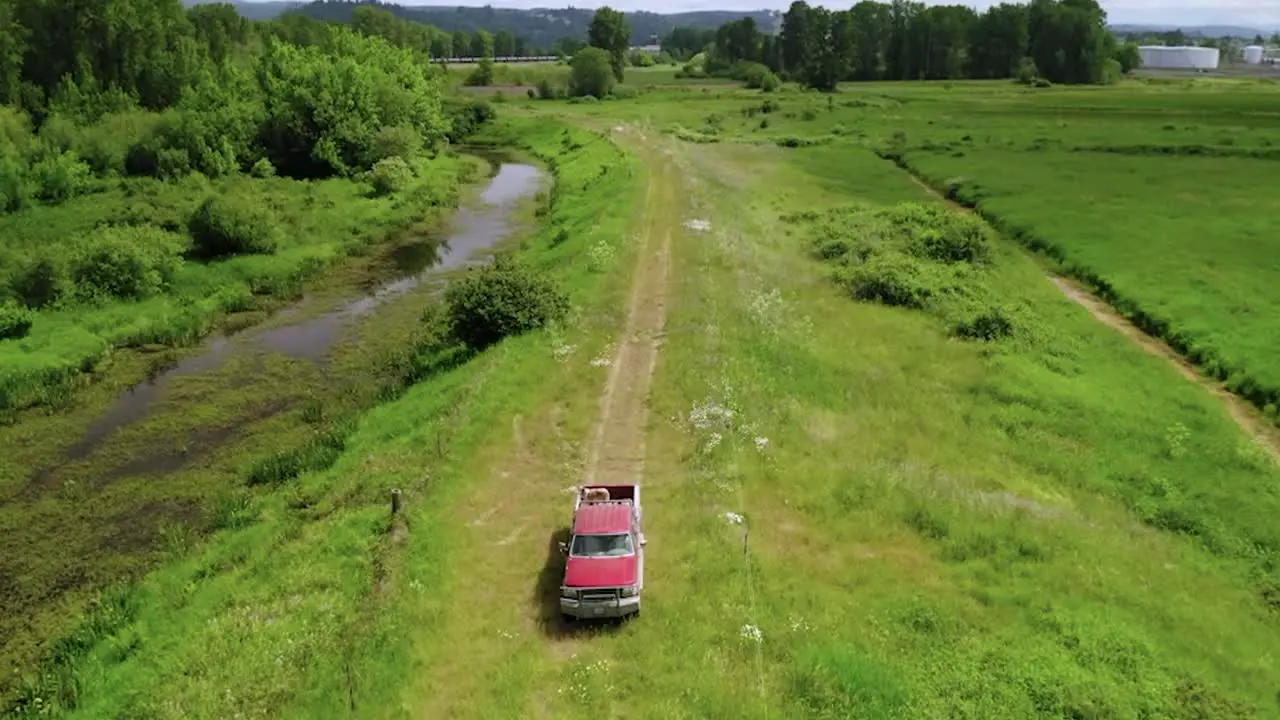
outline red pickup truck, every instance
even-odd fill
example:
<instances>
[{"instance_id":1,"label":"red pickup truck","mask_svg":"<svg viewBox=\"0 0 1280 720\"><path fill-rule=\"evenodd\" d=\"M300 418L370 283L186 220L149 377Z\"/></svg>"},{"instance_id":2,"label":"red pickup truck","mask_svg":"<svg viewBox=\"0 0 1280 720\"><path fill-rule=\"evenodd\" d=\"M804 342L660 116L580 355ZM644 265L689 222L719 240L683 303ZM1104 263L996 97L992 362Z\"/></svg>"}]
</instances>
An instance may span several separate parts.
<instances>
[{"instance_id":1,"label":"red pickup truck","mask_svg":"<svg viewBox=\"0 0 1280 720\"><path fill-rule=\"evenodd\" d=\"M639 613L643 580L643 550L646 540L641 530L640 489L638 485L587 485L580 488L575 499L572 536L568 543L561 543L561 551L567 556L560 600L561 613L572 618L617 618Z\"/></svg>"}]
</instances>

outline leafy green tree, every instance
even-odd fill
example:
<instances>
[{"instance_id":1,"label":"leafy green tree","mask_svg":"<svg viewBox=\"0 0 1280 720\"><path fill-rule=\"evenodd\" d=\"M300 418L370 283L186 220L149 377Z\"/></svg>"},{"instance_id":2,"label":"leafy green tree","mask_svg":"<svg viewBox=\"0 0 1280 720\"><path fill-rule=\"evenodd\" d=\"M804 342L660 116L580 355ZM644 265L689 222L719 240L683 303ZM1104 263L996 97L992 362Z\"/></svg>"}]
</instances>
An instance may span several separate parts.
<instances>
[{"instance_id":1,"label":"leafy green tree","mask_svg":"<svg viewBox=\"0 0 1280 720\"><path fill-rule=\"evenodd\" d=\"M615 78L611 62L611 55L601 48L590 46L581 49L575 54L570 62L571 70L569 90L570 94L575 97L590 96L601 98L607 97L612 90Z\"/></svg>"},{"instance_id":2,"label":"leafy green tree","mask_svg":"<svg viewBox=\"0 0 1280 720\"><path fill-rule=\"evenodd\" d=\"M588 30L588 44L609 53L613 75L618 82L622 82L627 52L630 45L630 33L623 13L606 6L596 10Z\"/></svg>"},{"instance_id":3,"label":"leafy green tree","mask_svg":"<svg viewBox=\"0 0 1280 720\"><path fill-rule=\"evenodd\" d=\"M20 88L22 80L22 66L27 44L28 30L20 23L19 12L19 0L0 0L0 103L17 103L20 99Z\"/></svg>"},{"instance_id":4,"label":"leafy green tree","mask_svg":"<svg viewBox=\"0 0 1280 720\"><path fill-rule=\"evenodd\" d=\"M977 78L1005 78L1013 76L1023 58L1027 55L1029 42L1028 11L1025 5L1003 3L991 7L976 20L970 28L969 46L970 76Z\"/></svg>"},{"instance_id":5,"label":"leafy green tree","mask_svg":"<svg viewBox=\"0 0 1280 720\"><path fill-rule=\"evenodd\" d=\"M424 74L412 54L376 38L362 38L344 27L333 30L332 53L312 47L302 48L284 43L269 43L258 65L257 76L264 103L264 116L258 139L263 152L283 174L294 177L316 177L368 169L365 164L380 127L406 125L418 130L428 148L437 145L449 128L441 110L439 87Z\"/></svg>"},{"instance_id":6,"label":"leafy green tree","mask_svg":"<svg viewBox=\"0 0 1280 720\"><path fill-rule=\"evenodd\" d=\"M454 58L459 58L466 57L470 54L471 42L470 38L466 32L462 30L455 30L451 36L451 47Z\"/></svg>"},{"instance_id":7,"label":"leafy green tree","mask_svg":"<svg viewBox=\"0 0 1280 720\"><path fill-rule=\"evenodd\" d=\"M795 0L784 15L783 26L779 39L782 68L788 77L798 77L809 64L810 49L813 42L810 25L810 17L813 11L803 0Z\"/></svg>"},{"instance_id":8,"label":"leafy green tree","mask_svg":"<svg viewBox=\"0 0 1280 720\"><path fill-rule=\"evenodd\" d=\"M675 27L665 36L661 38L660 43L661 50L668 53L677 60L683 61L702 51L715 40L717 31L688 27Z\"/></svg>"},{"instance_id":9,"label":"leafy green tree","mask_svg":"<svg viewBox=\"0 0 1280 720\"><path fill-rule=\"evenodd\" d=\"M1121 72L1126 75L1133 70L1141 67L1142 62L1141 53L1137 44L1133 42L1127 42L1117 47L1113 56L1120 65Z\"/></svg>"},{"instance_id":10,"label":"leafy green tree","mask_svg":"<svg viewBox=\"0 0 1280 720\"><path fill-rule=\"evenodd\" d=\"M850 12L853 29L854 65L854 80L878 80L884 77L884 60L889 38L889 6L883 3L865 0L853 6Z\"/></svg>"},{"instance_id":11,"label":"leafy green tree","mask_svg":"<svg viewBox=\"0 0 1280 720\"><path fill-rule=\"evenodd\" d=\"M233 5L222 3L211 3L192 7L187 10L188 19L192 27L194 37L204 48L212 62L217 65L224 65L232 54L234 49L245 45L253 33L252 25L240 15Z\"/></svg>"},{"instance_id":12,"label":"leafy green tree","mask_svg":"<svg viewBox=\"0 0 1280 720\"><path fill-rule=\"evenodd\" d=\"M470 40L470 49L472 57L481 58L485 57L492 58L494 55L494 36L489 32L482 30L477 30Z\"/></svg>"},{"instance_id":13,"label":"leafy green tree","mask_svg":"<svg viewBox=\"0 0 1280 720\"><path fill-rule=\"evenodd\" d=\"M509 30L501 30L494 35L494 57L507 57L515 55L515 37Z\"/></svg>"}]
</instances>

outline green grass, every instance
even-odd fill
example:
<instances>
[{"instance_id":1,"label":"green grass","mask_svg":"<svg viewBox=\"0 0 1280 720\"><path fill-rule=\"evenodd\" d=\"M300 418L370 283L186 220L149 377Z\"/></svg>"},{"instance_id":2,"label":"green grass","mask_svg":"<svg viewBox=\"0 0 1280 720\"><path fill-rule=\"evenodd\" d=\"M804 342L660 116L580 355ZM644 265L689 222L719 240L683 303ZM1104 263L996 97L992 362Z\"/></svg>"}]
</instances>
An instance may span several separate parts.
<instances>
[{"instance_id":1,"label":"green grass","mask_svg":"<svg viewBox=\"0 0 1280 720\"><path fill-rule=\"evenodd\" d=\"M1267 81L1130 81L1115 87L1029 89L1002 82L848 84L831 97L789 88L774 94L728 89L691 94L668 88L581 112L598 118L650 119L675 137L690 141L789 145L820 158L831 145L876 148L892 155L941 192L960 182L957 197L979 208L983 215L1058 262L1064 271L1083 280L1126 315L1275 418L1280 402L1280 372L1275 365L1277 329L1269 318L1276 314L1267 290L1273 282L1272 262L1280 227L1269 181L1280 153L1271 129L1280 116L1280 86ZM841 183L839 167L826 174Z\"/></svg>"},{"instance_id":2,"label":"green grass","mask_svg":"<svg viewBox=\"0 0 1280 720\"><path fill-rule=\"evenodd\" d=\"M966 161L997 177L975 178L996 203L1007 180L1010 209L1035 208L1033 233L1056 241L1070 260L1071 200L1105 187L1140 188L1121 168L1187 161L1070 151L1098 141L1107 125L1127 148L1172 110L1192 144L1221 148L1220 127L1263 128L1276 107L1268 85L1187 83L1034 91L993 83L855 85L828 99L788 88L761 129L763 94L737 89L663 89L594 104L528 102L481 141L522 145L556 169L557 185L521 255L569 288L576 310L565 326L513 339L359 417L330 468L296 474L313 459L295 455L261 471L268 481L250 504L229 497L216 514L224 528L202 546L174 534L167 563L89 618L60 648L67 661L37 687L43 699L77 704L73 716L225 717L235 715L402 717L599 717L1136 718L1269 718L1277 711L1280 472L1211 395L1062 297L1014 238L990 236L985 261L951 274L924 268L919 277L952 285L911 309L850 298L851 259L817 258L815 246L859 247L900 202L943 205L874 149L941 164L940 176ZM646 429L646 608L643 617L614 630L563 636L544 617L558 569L548 539L569 520L565 486L578 481L605 371L592 365L622 330L636 234L670 232L673 257L665 327ZM988 343L955 336L955 319L974 299L1008 309L1014 332ZM1133 196L1131 217L1108 207L1112 224L1155 222L1155 190ZM405 490L407 533L388 520L388 490ZM694 408L732 410L719 424L696 426ZM566 121L596 128L636 154L629 158L595 132L563 129ZM1097 236L1099 264L1123 253ZM910 256L912 246L881 233L889 250ZM1213 157L1194 162L1263 164L1270 160ZM709 233L682 229L694 217L711 223ZM1245 148L1266 148L1258 132Z\"/></svg>"},{"instance_id":3,"label":"green grass","mask_svg":"<svg viewBox=\"0 0 1280 720\"><path fill-rule=\"evenodd\" d=\"M552 351L557 335L541 333L508 341L471 362L422 381L403 396L360 417L331 468L310 472L274 472L279 488L256 496L247 507L230 498L220 514L227 525L205 544L175 549L164 566L127 591L129 613L106 617L91 612L64 664L47 666L45 678L29 685L28 702L38 697L78 716L224 717L235 712L322 716L345 712L352 701L361 709L392 705L399 686L408 683L409 634L423 622L407 604L447 576L453 527L442 513L467 486L469 475L494 429L492 417L529 405L546 392L540 380L561 367ZM546 224L523 252L533 264L553 271L574 300L578 325L595 327L602 300L615 301L625 269L626 248L594 253L602 260L588 264L565 263L565 259L621 242L623 219L606 213L623 209L633 181L633 163L601 138L547 123L524 124L511 136L532 153L555 163L558 185ZM408 506L408 547L392 533L388 518L388 490L403 488ZM586 197L587 188L617 191ZM571 324L559 333L578 333ZM555 241L562 228L569 237Z\"/></svg>"},{"instance_id":4,"label":"green grass","mask_svg":"<svg viewBox=\"0 0 1280 720\"><path fill-rule=\"evenodd\" d=\"M716 237L678 243L679 291L668 326L671 342L659 371L655 415L686 419L695 401L734 409L735 420L712 450L708 434L683 422L658 425L648 513L651 545L662 548L650 594L653 613L628 634L598 643L592 653L626 665L610 678L621 686L615 702L647 709L638 715L841 717L1139 717L1267 717L1277 709L1267 657L1280 643L1260 578L1275 547L1276 471L1206 394L1060 297L1016 246L1004 240L983 282L1037 324L1025 336L994 345L948 340L948 326L928 313L856 303L840 295L808 253L808 227L778 220L791 207L928 199L901 174L865 150L849 149L828 158L873 191L856 196L777 151L699 146L684 151L702 158L703 201ZM723 510L743 513L750 528L750 559L742 563L740 531L724 522ZM1160 524L1175 515L1213 530L1207 535ZM739 632L747 624L761 630L760 658ZM764 454L755 449L755 436L769 438ZM643 683L624 680L644 668Z\"/></svg>"},{"instance_id":5,"label":"green grass","mask_svg":"<svg viewBox=\"0 0 1280 720\"><path fill-rule=\"evenodd\" d=\"M156 344L187 345L206 334L222 314L256 308L265 296L295 296L303 281L375 242L420 223L427 227L456 203L459 184L474 174L474 160L445 155L420 164L414 185L392 196L374 197L367 183L342 179L306 182L281 178L259 179L243 176L215 183L191 177L173 184L143 178L112 181L107 191L73 199L59 206L39 206L0 218L0 235L14 240L0 249L0 278L7 283L24 264L43 257L65 263L76 251L75 241L104 225L152 226L169 230L185 240L187 218L210 193L218 192L250 198L269 210L279 225L281 242L272 255L249 255L208 262L184 261L161 294L138 300L110 299L87 304L73 299L39 312L28 336L0 342L0 410L14 410L64 399L118 348Z\"/></svg>"}]
</instances>

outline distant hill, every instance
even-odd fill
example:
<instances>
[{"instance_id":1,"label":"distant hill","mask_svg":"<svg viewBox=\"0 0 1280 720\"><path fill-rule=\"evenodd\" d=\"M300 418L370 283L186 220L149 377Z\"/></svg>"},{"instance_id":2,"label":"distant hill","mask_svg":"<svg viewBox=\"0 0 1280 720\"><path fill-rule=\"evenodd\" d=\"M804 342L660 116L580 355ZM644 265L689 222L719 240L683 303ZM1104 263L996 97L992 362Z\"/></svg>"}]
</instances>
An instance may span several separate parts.
<instances>
[{"instance_id":1,"label":"distant hill","mask_svg":"<svg viewBox=\"0 0 1280 720\"><path fill-rule=\"evenodd\" d=\"M1110 26L1113 32L1123 34L1134 34L1164 32L1170 32L1180 30L1189 37L1203 37L1207 38L1232 37L1251 39L1258 35L1268 38L1276 31L1241 26L1225 25L1191 26L1134 24L1118 24Z\"/></svg>"},{"instance_id":2,"label":"distant hill","mask_svg":"<svg viewBox=\"0 0 1280 720\"><path fill-rule=\"evenodd\" d=\"M236 0L232 3L243 16L252 19L271 19L293 8L318 19L345 21L350 17L352 8L359 4L374 4L405 19L429 24L446 31L463 30L471 34L479 29L495 32L506 30L539 47L549 47L562 37L585 38L594 10L582 8L550 8L520 9L485 7L415 6L408 7L392 4L317 0L309 3L278 0L262 2ZM642 12L625 12L633 44L648 44L652 35L663 36L676 26L712 29L745 16L752 18L763 31L780 30L781 13L767 10L747 11L718 11L714 10L669 14ZM219 0L183 0L188 6Z\"/></svg>"},{"instance_id":3,"label":"distant hill","mask_svg":"<svg viewBox=\"0 0 1280 720\"><path fill-rule=\"evenodd\" d=\"M482 7L414 6L408 7L391 4L372 3L405 19L429 24L446 31L462 30L471 33L481 29L494 33L505 30L524 39L535 47L548 47L565 36L585 39L594 10L582 8L546 8L524 9ZM677 26L713 29L744 16L753 18L759 28L768 31L780 24L781 13L759 9L755 11L704 11L668 14L645 12L624 12L631 34L631 42L636 45L647 44L654 35L661 37ZM362 3L318 0L300 8L301 12L326 20L345 21L355 6Z\"/></svg>"},{"instance_id":4,"label":"distant hill","mask_svg":"<svg viewBox=\"0 0 1280 720\"><path fill-rule=\"evenodd\" d=\"M507 30L537 46L549 46L564 36L584 38L594 10L584 8L541 8L529 9L447 6L404 6L373 2L378 6L406 19L430 24L446 31L464 30L469 33L482 29L492 32ZM781 28L781 12L766 10L744 11L712 10L680 13L625 12L634 44L647 44L652 35L663 36L676 26L712 29L745 16L751 17L762 30L778 32ZM270 19L295 8L316 18L343 21L349 18L353 6L361 3L344 0L316 0L310 3L286 0L230 0L243 17L257 20ZM1229 25L1179 26L1172 24L1116 24L1109 27L1113 32L1121 34L1139 34L1180 30L1189 37L1235 37L1251 39L1258 35L1270 38L1275 30ZM187 7L221 0L183 0Z\"/></svg>"}]
</instances>

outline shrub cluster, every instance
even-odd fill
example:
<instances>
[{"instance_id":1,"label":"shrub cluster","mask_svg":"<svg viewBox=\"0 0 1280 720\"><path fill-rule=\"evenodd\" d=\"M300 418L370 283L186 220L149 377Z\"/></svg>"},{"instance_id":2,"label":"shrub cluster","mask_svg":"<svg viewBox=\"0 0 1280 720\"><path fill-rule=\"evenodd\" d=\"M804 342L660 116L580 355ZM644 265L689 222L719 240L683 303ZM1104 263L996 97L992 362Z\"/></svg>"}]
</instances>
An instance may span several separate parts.
<instances>
[{"instance_id":1,"label":"shrub cluster","mask_svg":"<svg viewBox=\"0 0 1280 720\"><path fill-rule=\"evenodd\" d=\"M11 301L0 303L0 340L21 338L26 336L34 321L34 312Z\"/></svg>"},{"instance_id":2,"label":"shrub cluster","mask_svg":"<svg viewBox=\"0 0 1280 720\"><path fill-rule=\"evenodd\" d=\"M1013 335L1015 324L1009 313L987 301L981 274L991 262L992 252L987 227L975 217L933 205L904 203L886 208L851 207L787 217L790 222L804 222L809 226L811 247L816 256L836 266L835 278L858 300L929 311L944 318L964 317L952 323L952 333L961 338L990 341Z\"/></svg>"},{"instance_id":3,"label":"shrub cluster","mask_svg":"<svg viewBox=\"0 0 1280 720\"><path fill-rule=\"evenodd\" d=\"M185 244L181 237L152 226L115 226L103 228L92 234L79 239L70 267L70 279L80 299L91 300L102 298L142 299L159 294L167 287L181 266L181 254Z\"/></svg>"},{"instance_id":4,"label":"shrub cluster","mask_svg":"<svg viewBox=\"0 0 1280 720\"><path fill-rule=\"evenodd\" d=\"M446 291L449 331L453 338L477 352L505 338L543 327L565 315L569 306L567 297L547 278L506 257L499 257L495 262L478 270L451 284Z\"/></svg>"},{"instance_id":5,"label":"shrub cluster","mask_svg":"<svg viewBox=\"0 0 1280 720\"><path fill-rule=\"evenodd\" d=\"M268 211L259 205L242 198L219 195L212 195L205 200L192 215L187 226L195 245L195 254L199 257L211 259L241 254L268 254L274 252L277 244L277 228L274 219Z\"/></svg>"}]
</instances>

